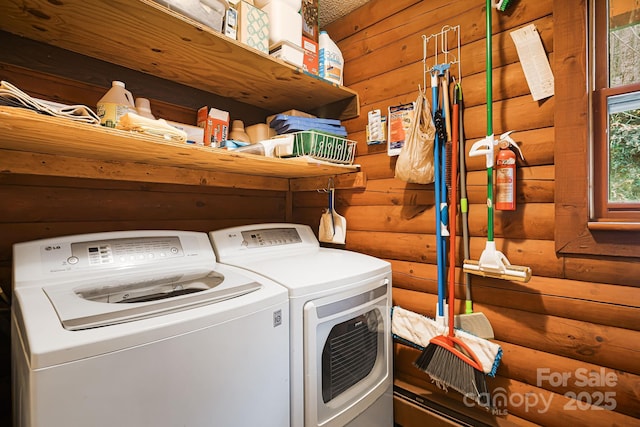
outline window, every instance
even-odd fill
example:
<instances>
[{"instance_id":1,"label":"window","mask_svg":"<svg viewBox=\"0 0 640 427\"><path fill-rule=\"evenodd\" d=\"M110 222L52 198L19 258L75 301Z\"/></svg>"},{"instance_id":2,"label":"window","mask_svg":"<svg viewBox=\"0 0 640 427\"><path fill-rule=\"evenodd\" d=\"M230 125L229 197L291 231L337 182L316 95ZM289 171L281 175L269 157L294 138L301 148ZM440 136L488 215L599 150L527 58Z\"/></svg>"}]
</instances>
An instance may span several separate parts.
<instances>
[{"instance_id":1,"label":"window","mask_svg":"<svg viewBox=\"0 0 640 427\"><path fill-rule=\"evenodd\" d=\"M597 228L601 222L640 222L640 3L635 0L592 0L592 36L593 45L591 49L593 68L593 130L592 141L593 181L590 218L592 222L591 228Z\"/></svg>"},{"instance_id":2,"label":"window","mask_svg":"<svg viewBox=\"0 0 640 427\"><path fill-rule=\"evenodd\" d=\"M640 215L629 219L628 214L640 214L640 210L633 213L629 202L619 203L613 197L613 203L607 203L607 215L614 215L596 220L594 190L600 188L596 182L597 163L591 161L601 158L606 166L608 180L609 140L605 139L606 156L596 155L591 134L597 133L598 120L591 121L592 111L591 106L604 99L612 105L613 122L620 119L614 115L635 108L629 98L616 96L639 91L640 86L631 86L627 83L621 86L601 85L592 98L592 90L596 87L592 72L596 67L590 60L591 42L598 39L593 37L595 33L590 25L590 17L596 16L589 5L616 5L619 0L564 0L553 2L554 38L553 70L555 77L555 115L554 119L555 135L555 209L556 219L555 238L556 250L559 255L585 255L640 258ZM636 10L637 0L628 0L633 5ZM605 52L599 44L595 52ZM606 10L604 16L608 26L607 15ZM635 69L639 62L636 55ZM605 47L609 42L605 35ZM615 174L613 180L619 179ZM615 29L620 26L614 23ZM620 207L629 211L621 211Z\"/></svg>"}]
</instances>

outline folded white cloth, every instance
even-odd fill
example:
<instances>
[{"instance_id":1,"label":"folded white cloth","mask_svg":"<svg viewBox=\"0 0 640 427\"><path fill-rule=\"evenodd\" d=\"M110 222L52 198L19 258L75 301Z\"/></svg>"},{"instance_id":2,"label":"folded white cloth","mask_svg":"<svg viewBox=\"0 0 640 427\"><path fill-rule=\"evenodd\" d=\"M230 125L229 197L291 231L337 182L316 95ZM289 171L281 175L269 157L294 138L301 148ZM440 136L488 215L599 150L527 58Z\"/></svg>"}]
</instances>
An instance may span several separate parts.
<instances>
[{"instance_id":1,"label":"folded white cloth","mask_svg":"<svg viewBox=\"0 0 640 427\"><path fill-rule=\"evenodd\" d=\"M25 108L49 115L89 124L100 124L100 118L89 107L82 105L67 105L39 99L30 96L13 85L5 81L0 81L0 105L4 105Z\"/></svg>"},{"instance_id":2,"label":"folded white cloth","mask_svg":"<svg viewBox=\"0 0 640 427\"><path fill-rule=\"evenodd\" d=\"M139 132L155 136L163 137L165 140L169 140L173 142L187 142L187 133L169 124L163 119L151 119L132 113L128 113L120 117L116 126L117 129L127 130Z\"/></svg>"},{"instance_id":3,"label":"folded white cloth","mask_svg":"<svg viewBox=\"0 0 640 427\"><path fill-rule=\"evenodd\" d=\"M440 325L434 320L414 312L402 308L395 305L392 309L392 332L394 338L398 338L408 344L421 350L428 345L430 340L436 336L442 335L446 335L448 328ZM494 377L502 356L502 349L498 344L478 337L462 330L456 329L454 332L456 337L461 338L468 347L473 351L478 358L484 373L492 377Z\"/></svg>"}]
</instances>

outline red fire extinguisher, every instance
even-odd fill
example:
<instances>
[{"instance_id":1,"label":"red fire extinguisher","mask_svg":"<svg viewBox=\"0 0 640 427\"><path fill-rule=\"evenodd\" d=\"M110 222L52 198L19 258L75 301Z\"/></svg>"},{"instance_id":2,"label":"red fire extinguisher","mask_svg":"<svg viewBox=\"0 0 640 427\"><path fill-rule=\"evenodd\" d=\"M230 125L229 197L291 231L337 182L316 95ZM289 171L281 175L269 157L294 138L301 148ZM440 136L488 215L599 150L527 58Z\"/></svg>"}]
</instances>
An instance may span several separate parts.
<instances>
[{"instance_id":1,"label":"red fire extinguisher","mask_svg":"<svg viewBox=\"0 0 640 427\"><path fill-rule=\"evenodd\" d=\"M522 159L525 160L519 147L510 136L511 131L501 135L500 139L497 144L500 150L497 156L496 165L496 202L495 206L497 210L516 210L516 154L512 151L511 147L515 147L518 151Z\"/></svg>"}]
</instances>

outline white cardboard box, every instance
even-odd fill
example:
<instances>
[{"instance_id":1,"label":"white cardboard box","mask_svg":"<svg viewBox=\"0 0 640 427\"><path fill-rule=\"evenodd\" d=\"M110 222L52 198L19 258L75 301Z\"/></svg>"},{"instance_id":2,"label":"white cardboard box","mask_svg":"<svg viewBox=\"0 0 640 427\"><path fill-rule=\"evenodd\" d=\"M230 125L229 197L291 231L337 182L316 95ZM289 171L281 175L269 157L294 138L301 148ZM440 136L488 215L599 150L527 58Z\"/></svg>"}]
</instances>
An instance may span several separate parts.
<instances>
[{"instance_id":1,"label":"white cardboard box","mask_svg":"<svg viewBox=\"0 0 640 427\"><path fill-rule=\"evenodd\" d=\"M304 50L300 47L292 43L285 41L273 45L270 51L270 55L276 58L278 58L294 66L302 68L303 64L304 56Z\"/></svg>"}]
</instances>

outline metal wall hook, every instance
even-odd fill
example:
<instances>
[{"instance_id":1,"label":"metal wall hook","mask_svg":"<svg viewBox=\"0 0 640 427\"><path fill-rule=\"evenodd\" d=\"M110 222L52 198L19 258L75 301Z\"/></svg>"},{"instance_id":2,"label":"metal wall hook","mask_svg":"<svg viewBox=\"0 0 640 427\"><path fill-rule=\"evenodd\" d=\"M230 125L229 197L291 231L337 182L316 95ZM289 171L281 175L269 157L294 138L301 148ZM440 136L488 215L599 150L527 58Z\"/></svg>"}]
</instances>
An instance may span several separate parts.
<instances>
[{"instance_id":1,"label":"metal wall hook","mask_svg":"<svg viewBox=\"0 0 640 427\"><path fill-rule=\"evenodd\" d=\"M435 73L441 75L453 65L457 65L457 81L461 84L462 77L460 61L460 52L461 44L460 25L453 26L449 25L444 25L440 32L432 34L428 36L422 35L423 45L423 85L426 89L427 73L432 75ZM429 48L429 44L433 39L433 65L429 66L427 63L427 57ZM450 41L450 35L455 37L454 46ZM441 58L445 61L440 62Z\"/></svg>"},{"instance_id":2,"label":"metal wall hook","mask_svg":"<svg viewBox=\"0 0 640 427\"><path fill-rule=\"evenodd\" d=\"M329 177L328 179L328 183L327 187L316 190L318 192L322 192L327 193L333 191L335 188L334 182L334 178L333 177Z\"/></svg>"}]
</instances>

